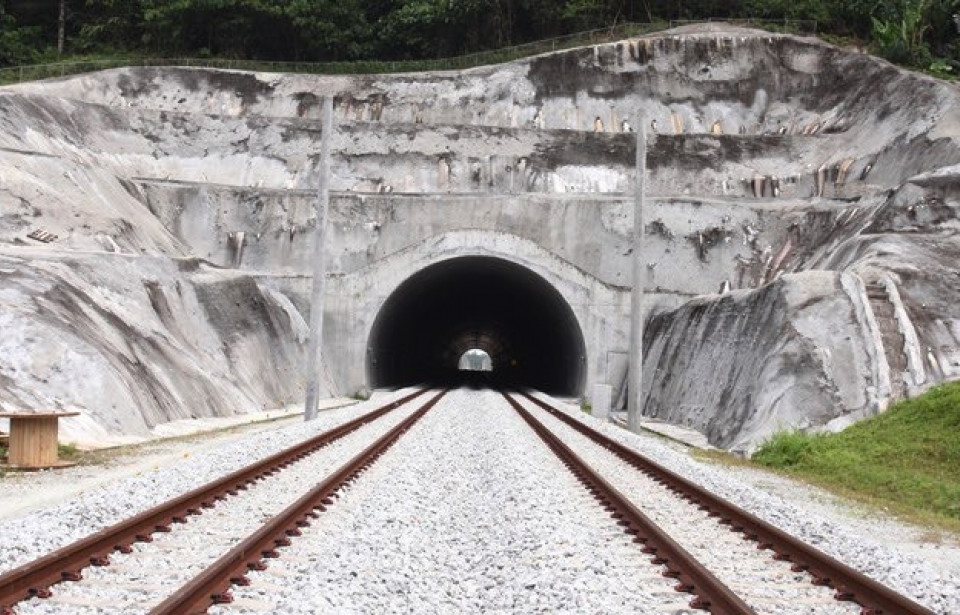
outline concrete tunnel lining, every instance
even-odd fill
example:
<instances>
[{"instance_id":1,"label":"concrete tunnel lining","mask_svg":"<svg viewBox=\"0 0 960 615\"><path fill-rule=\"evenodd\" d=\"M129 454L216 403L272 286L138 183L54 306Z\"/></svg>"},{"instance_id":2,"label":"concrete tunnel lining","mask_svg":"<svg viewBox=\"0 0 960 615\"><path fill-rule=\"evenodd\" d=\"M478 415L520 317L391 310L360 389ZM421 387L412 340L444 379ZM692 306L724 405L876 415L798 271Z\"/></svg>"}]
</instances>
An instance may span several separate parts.
<instances>
[{"instance_id":1,"label":"concrete tunnel lining","mask_svg":"<svg viewBox=\"0 0 960 615\"><path fill-rule=\"evenodd\" d=\"M582 395L586 372L586 350L582 332L571 307L550 283L527 268L500 258L485 256L454 257L431 265L405 279L385 301L372 326L367 349L368 378L372 387L394 387L418 383L445 384L459 381L458 362L463 352L472 348L482 349L490 355L494 369L491 375L492 383L499 386L530 387L556 395L577 396Z\"/></svg>"}]
</instances>

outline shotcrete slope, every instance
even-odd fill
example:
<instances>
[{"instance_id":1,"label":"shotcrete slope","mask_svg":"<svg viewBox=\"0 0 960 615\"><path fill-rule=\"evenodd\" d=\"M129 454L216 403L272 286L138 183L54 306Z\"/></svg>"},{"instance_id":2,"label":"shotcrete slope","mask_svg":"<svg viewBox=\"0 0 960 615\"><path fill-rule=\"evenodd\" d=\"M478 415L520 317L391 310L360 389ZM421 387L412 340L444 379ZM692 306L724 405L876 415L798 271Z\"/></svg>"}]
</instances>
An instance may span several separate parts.
<instances>
[{"instance_id":1,"label":"shotcrete slope","mask_svg":"<svg viewBox=\"0 0 960 615\"><path fill-rule=\"evenodd\" d=\"M611 357L625 349L630 261L632 134L639 112L649 121L648 304L645 413L700 429L717 445L748 449L772 431L789 426L834 426L882 410L890 400L960 374L960 279L956 278L960 103L955 87L820 42L722 26L696 26L658 35L459 72L338 77L182 69L122 69L0 89L0 239L5 355L19 358L0 364L0 405L6 410L79 409L105 430L134 431L174 418L242 412L298 399L303 380L294 367L302 354L318 144L320 96L333 94L336 102L330 256L335 308L327 316L328 346L341 360L328 367L331 387L347 393L366 385L363 364L365 334L391 285L414 271L383 273L434 243L476 236L479 244L459 246L460 254L485 253L489 236L501 245L533 243L557 260L537 260L545 269L576 271L599 298L586 298L580 317L592 360L586 389L607 382L623 400L623 366ZM80 380L110 383L103 401L75 384ZM58 237L50 244L27 237L36 229ZM69 316L86 310L103 315L87 322ZM374 288L374 297L351 300L360 288ZM710 295L729 285L731 295Z\"/></svg>"}]
</instances>

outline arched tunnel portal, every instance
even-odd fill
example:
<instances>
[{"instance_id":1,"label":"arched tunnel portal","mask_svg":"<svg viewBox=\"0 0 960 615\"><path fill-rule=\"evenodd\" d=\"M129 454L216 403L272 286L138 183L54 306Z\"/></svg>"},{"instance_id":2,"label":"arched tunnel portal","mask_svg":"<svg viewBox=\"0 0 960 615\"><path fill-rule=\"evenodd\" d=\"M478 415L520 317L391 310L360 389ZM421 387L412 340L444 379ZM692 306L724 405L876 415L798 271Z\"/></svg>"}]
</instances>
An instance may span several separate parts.
<instances>
[{"instance_id":1,"label":"arched tunnel portal","mask_svg":"<svg viewBox=\"0 0 960 615\"><path fill-rule=\"evenodd\" d=\"M429 266L408 278L389 296L379 312L373 325L367 347L368 376L373 387L393 387L419 383L444 384L460 382L459 361L466 350L481 349L490 356L493 368L487 377L497 386L528 387L563 396L579 396L582 392L586 371L586 354L583 336L575 314L560 293L547 281L527 268L500 258L481 256L468 256L450 259Z\"/></svg>"}]
</instances>

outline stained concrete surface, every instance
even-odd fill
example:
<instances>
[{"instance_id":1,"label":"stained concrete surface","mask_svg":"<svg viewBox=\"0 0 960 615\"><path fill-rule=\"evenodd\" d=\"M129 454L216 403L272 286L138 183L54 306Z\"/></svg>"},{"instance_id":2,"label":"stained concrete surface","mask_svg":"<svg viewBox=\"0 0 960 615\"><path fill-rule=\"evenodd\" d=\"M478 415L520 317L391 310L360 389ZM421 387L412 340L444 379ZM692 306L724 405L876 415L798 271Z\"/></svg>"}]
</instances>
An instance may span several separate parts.
<instances>
[{"instance_id":1,"label":"stained concrete surface","mask_svg":"<svg viewBox=\"0 0 960 615\"><path fill-rule=\"evenodd\" d=\"M522 266L551 285L573 313L585 344L584 374L574 393L590 397L595 385L612 386L615 400L624 400L629 299L633 128L641 111L651 130L645 260L648 271L645 413L702 430L714 445L746 451L773 431L791 426L837 428L942 380L960 377L960 324L957 228L960 109L956 87L819 41L718 25L706 25L462 72L364 76L290 75L178 68L120 69L0 89L0 320L0 406L5 410L72 409L110 433L137 432L177 418L242 413L293 402L302 394L301 360L309 311L309 276L321 95L334 95L336 116L325 325L325 390L336 395L379 384L367 344L384 305L415 272L453 258L486 256ZM27 237L38 230L58 236L49 244Z\"/></svg>"}]
</instances>

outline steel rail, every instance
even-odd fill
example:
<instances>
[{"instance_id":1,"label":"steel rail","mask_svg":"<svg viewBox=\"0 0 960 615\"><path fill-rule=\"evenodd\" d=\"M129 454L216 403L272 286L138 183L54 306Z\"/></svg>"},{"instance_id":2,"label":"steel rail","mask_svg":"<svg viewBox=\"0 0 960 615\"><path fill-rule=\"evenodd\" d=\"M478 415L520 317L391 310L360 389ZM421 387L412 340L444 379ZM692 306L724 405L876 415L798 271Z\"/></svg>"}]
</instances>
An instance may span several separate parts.
<instances>
[{"instance_id":1,"label":"steel rail","mask_svg":"<svg viewBox=\"0 0 960 615\"><path fill-rule=\"evenodd\" d=\"M527 393L522 393L526 398L553 416L664 486L719 520L720 524L729 526L731 531L744 533L747 538L756 541L759 548L772 550L776 560L790 561L795 572L805 571L811 575L813 584L832 587L836 600L857 602L862 608L862 615L935 615L933 611L902 595L781 529L705 489L624 445L617 442L564 413L547 403Z\"/></svg>"},{"instance_id":2,"label":"steel rail","mask_svg":"<svg viewBox=\"0 0 960 615\"><path fill-rule=\"evenodd\" d=\"M695 598L690 603L691 608L708 610L714 615L744 615L756 613L744 601L718 579L688 552L597 473L554 434L507 393L503 393L504 398L520 415L575 476L605 508L618 523L625 528L625 532L634 536L634 542L644 543L643 552L653 555L651 563L666 567L664 575L677 580L676 591L694 594Z\"/></svg>"},{"instance_id":3,"label":"steel rail","mask_svg":"<svg viewBox=\"0 0 960 615\"><path fill-rule=\"evenodd\" d=\"M79 581L82 577L82 570L89 566L109 566L109 555L115 551L129 553L133 542L151 542L153 532L168 532L172 523L184 523L189 516L202 514L202 509L214 507L216 502L247 488L255 481L270 476L423 394L427 389L421 389L339 426L288 448L108 527L19 567L0 575L0 615L6 615L17 602L34 597L46 598L51 596L50 587L62 581Z\"/></svg>"},{"instance_id":4,"label":"steel rail","mask_svg":"<svg viewBox=\"0 0 960 615\"><path fill-rule=\"evenodd\" d=\"M164 601L150 611L150 615L189 615L206 612L211 605L233 602L229 590L232 585L248 585L250 581L244 574L249 570L262 570L265 566L264 559L280 557L275 549L290 545L290 538L301 535L301 528L310 525L310 520L319 516L316 511L324 511L332 502L331 496L353 480L373 463L443 397L447 391L441 391L410 416L337 470L283 511L277 515Z\"/></svg>"}]
</instances>

